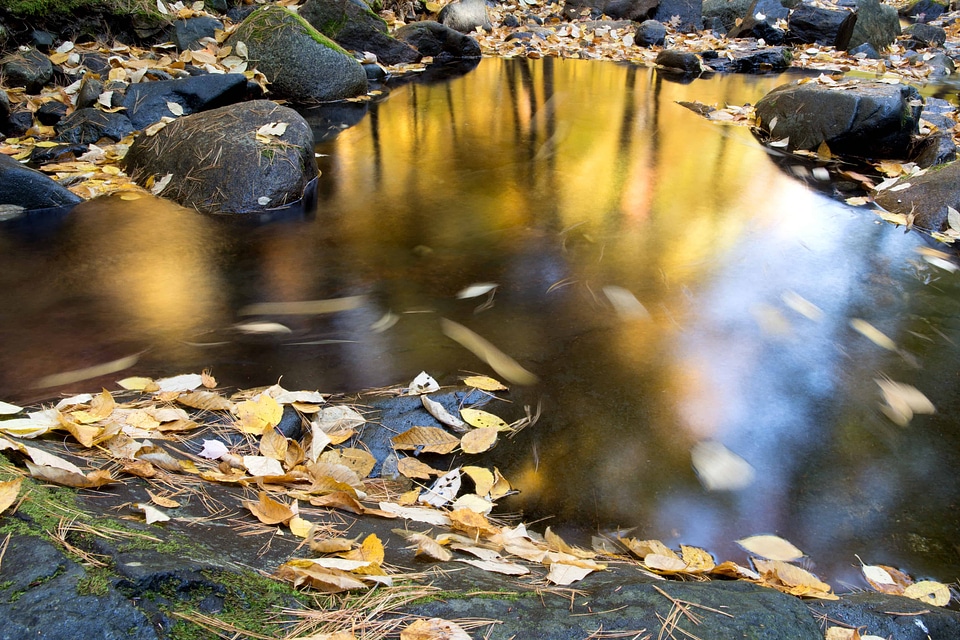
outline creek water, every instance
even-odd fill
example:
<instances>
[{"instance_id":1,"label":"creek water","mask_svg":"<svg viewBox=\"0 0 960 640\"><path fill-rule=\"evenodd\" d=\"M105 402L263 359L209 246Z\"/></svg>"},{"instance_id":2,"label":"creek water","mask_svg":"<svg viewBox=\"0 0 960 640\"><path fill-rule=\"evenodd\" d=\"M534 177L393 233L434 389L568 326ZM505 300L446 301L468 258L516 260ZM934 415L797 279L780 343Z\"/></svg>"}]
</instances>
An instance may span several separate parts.
<instances>
[{"instance_id":1,"label":"creek water","mask_svg":"<svg viewBox=\"0 0 960 640\"><path fill-rule=\"evenodd\" d=\"M104 198L82 204L65 216L41 216L0 226L0 399L23 402L98 388L125 374L170 375L211 367L220 382L241 388L282 382L286 388L344 392L405 383L424 369L446 385L468 372L493 373L485 364L440 331L441 317L466 325L540 377L536 386L514 388L504 414L540 404L540 421L499 445L489 456L522 492L503 506L588 544L590 534L632 528L631 535L705 547L723 560L747 561L734 540L758 533L778 533L808 553L807 565L838 588L861 585L857 557L947 582L960 578L960 429L958 276L922 259L923 239L822 194L780 167L743 127L712 124L675 102L751 104L788 76L716 76L687 83L668 81L649 69L587 61L486 59L464 76L405 84L374 104L344 108L341 122L314 114L322 172L316 212L264 223L200 215L160 200ZM738 491L706 491L691 466L691 448L703 440L720 442L753 466L754 482ZM917 386L938 410L898 427L881 412L880 378ZM349 298L349 309L326 314L259 315L254 304ZM52 387L50 376L134 355L140 359L129 372ZM897 350L885 349L850 327L853 319L863 319L894 340ZM629 292L647 313L623 316L612 306L606 291ZM234 327L250 320L282 323L290 333L249 334ZM499 285L492 298L458 299L458 291L480 281ZM818 307L820 313L797 313L799 297ZM377 322L390 312L397 321L384 331Z\"/></svg>"}]
</instances>

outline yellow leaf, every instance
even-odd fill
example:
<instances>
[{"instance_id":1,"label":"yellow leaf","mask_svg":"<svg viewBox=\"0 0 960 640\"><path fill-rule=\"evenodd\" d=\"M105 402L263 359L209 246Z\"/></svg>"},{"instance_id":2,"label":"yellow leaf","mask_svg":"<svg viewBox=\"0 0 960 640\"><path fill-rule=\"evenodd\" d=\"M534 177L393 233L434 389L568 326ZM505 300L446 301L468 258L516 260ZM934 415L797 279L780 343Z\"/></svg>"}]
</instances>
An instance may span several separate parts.
<instances>
[{"instance_id":1,"label":"yellow leaf","mask_svg":"<svg viewBox=\"0 0 960 640\"><path fill-rule=\"evenodd\" d=\"M505 391L509 388L493 378L485 376L470 376L463 380L464 384L481 390L493 392L494 391Z\"/></svg>"},{"instance_id":2,"label":"yellow leaf","mask_svg":"<svg viewBox=\"0 0 960 640\"><path fill-rule=\"evenodd\" d=\"M285 461L288 447L288 442L286 438L275 429L269 429L262 437L259 444L259 449L262 456L280 461Z\"/></svg>"},{"instance_id":3,"label":"yellow leaf","mask_svg":"<svg viewBox=\"0 0 960 640\"><path fill-rule=\"evenodd\" d=\"M353 576L343 571L323 568L308 560L302 559L294 559L286 562L278 568L276 575L279 579L288 581L297 587L305 585L328 593L336 593L349 590L362 589L366 587L365 583Z\"/></svg>"},{"instance_id":4,"label":"yellow leaf","mask_svg":"<svg viewBox=\"0 0 960 640\"><path fill-rule=\"evenodd\" d=\"M466 494L456 499L450 507L452 509L469 509L478 513L486 515L493 509L494 503L476 494Z\"/></svg>"},{"instance_id":5,"label":"yellow leaf","mask_svg":"<svg viewBox=\"0 0 960 640\"><path fill-rule=\"evenodd\" d=\"M243 501L243 505L264 524L271 525L283 523L288 521L296 515L288 506L269 497L266 492L262 491L259 494L259 502Z\"/></svg>"},{"instance_id":6,"label":"yellow leaf","mask_svg":"<svg viewBox=\"0 0 960 640\"><path fill-rule=\"evenodd\" d=\"M473 466L464 466L460 470L470 477L475 486L475 493L481 496L489 494L495 483L494 473L483 467Z\"/></svg>"},{"instance_id":7,"label":"yellow leaf","mask_svg":"<svg viewBox=\"0 0 960 640\"><path fill-rule=\"evenodd\" d=\"M21 477L10 481L0 482L0 515L15 502L18 496L22 481Z\"/></svg>"},{"instance_id":8,"label":"yellow leaf","mask_svg":"<svg viewBox=\"0 0 960 640\"><path fill-rule=\"evenodd\" d=\"M116 407L116 403L112 396L105 388L102 393L92 399L88 410L82 410L74 411L69 414L74 421L80 424L89 424L101 421L109 416Z\"/></svg>"},{"instance_id":9,"label":"yellow leaf","mask_svg":"<svg viewBox=\"0 0 960 640\"><path fill-rule=\"evenodd\" d=\"M292 534L298 537L306 539L313 527L312 523L298 516L294 516L288 524Z\"/></svg>"},{"instance_id":10,"label":"yellow leaf","mask_svg":"<svg viewBox=\"0 0 960 640\"><path fill-rule=\"evenodd\" d=\"M155 386L155 384L152 379L144 377L128 377L117 382L118 385L125 389L141 391L147 390L148 387Z\"/></svg>"},{"instance_id":11,"label":"yellow leaf","mask_svg":"<svg viewBox=\"0 0 960 640\"><path fill-rule=\"evenodd\" d=\"M461 443L458 439L441 428L434 427L414 426L406 431L391 438L394 448L401 450L414 450L419 449L425 452L444 454L452 452Z\"/></svg>"},{"instance_id":12,"label":"yellow leaf","mask_svg":"<svg viewBox=\"0 0 960 640\"><path fill-rule=\"evenodd\" d=\"M557 534L552 531L550 527L547 527L544 533L544 539L551 551L556 551L579 558L586 559L595 557L597 555L592 551L573 547L568 544Z\"/></svg>"},{"instance_id":13,"label":"yellow leaf","mask_svg":"<svg viewBox=\"0 0 960 640\"><path fill-rule=\"evenodd\" d=\"M471 640L470 636L456 623L438 618L418 619L401 631L399 640Z\"/></svg>"},{"instance_id":14,"label":"yellow leaf","mask_svg":"<svg viewBox=\"0 0 960 640\"><path fill-rule=\"evenodd\" d=\"M233 409L234 404L216 392L202 390L180 394L177 398L177 402L189 407L209 411L228 411Z\"/></svg>"},{"instance_id":15,"label":"yellow leaf","mask_svg":"<svg viewBox=\"0 0 960 640\"><path fill-rule=\"evenodd\" d=\"M354 549L341 555L345 559L369 562L379 566L383 563L385 555L383 545L379 538L376 534L371 534L366 537L361 545L358 549Z\"/></svg>"},{"instance_id":16,"label":"yellow leaf","mask_svg":"<svg viewBox=\"0 0 960 640\"><path fill-rule=\"evenodd\" d=\"M875 344L885 349L896 352L897 348L896 344L891 339L868 322L859 318L855 318L850 321L851 327Z\"/></svg>"},{"instance_id":17,"label":"yellow leaf","mask_svg":"<svg viewBox=\"0 0 960 640\"><path fill-rule=\"evenodd\" d=\"M770 560L778 560L786 562L797 560L803 557L803 552L789 542L777 536L771 535L757 535L738 540L737 544L749 552Z\"/></svg>"},{"instance_id":18,"label":"yellow leaf","mask_svg":"<svg viewBox=\"0 0 960 640\"><path fill-rule=\"evenodd\" d=\"M344 448L339 451L340 463L354 471L360 479L365 478L372 472L377 460L366 450L355 448Z\"/></svg>"},{"instance_id":19,"label":"yellow leaf","mask_svg":"<svg viewBox=\"0 0 960 640\"><path fill-rule=\"evenodd\" d=\"M643 560L643 564L652 570L667 573L683 573L688 565L681 558L654 553L646 555Z\"/></svg>"},{"instance_id":20,"label":"yellow leaf","mask_svg":"<svg viewBox=\"0 0 960 640\"><path fill-rule=\"evenodd\" d=\"M283 410L273 397L262 393L257 401L249 400L240 403L236 408L238 419L236 426L243 432L258 435L262 435L269 429L278 425L282 417Z\"/></svg>"},{"instance_id":21,"label":"yellow leaf","mask_svg":"<svg viewBox=\"0 0 960 640\"><path fill-rule=\"evenodd\" d=\"M634 554L641 559L645 559L648 554L655 554L670 557L682 561L676 553L659 540L637 540L634 538L625 538L620 541Z\"/></svg>"},{"instance_id":22,"label":"yellow leaf","mask_svg":"<svg viewBox=\"0 0 960 640\"><path fill-rule=\"evenodd\" d=\"M490 496L494 501L512 492L513 490L506 478L501 475L498 468L494 467L494 484L489 493Z\"/></svg>"},{"instance_id":23,"label":"yellow leaf","mask_svg":"<svg viewBox=\"0 0 960 640\"><path fill-rule=\"evenodd\" d=\"M693 574L704 573L712 571L716 565L712 556L706 551L700 548L684 545L680 546L683 561L686 563L685 573Z\"/></svg>"},{"instance_id":24,"label":"yellow leaf","mask_svg":"<svg viewBox=\"0 0 960 640\"><path fill-rule=\"evenodd\" d=\"M424 555L432 559L445 562L451 560L453 556L451 552L435 540L428 535L423 533L407 532L403 530L396 530L410 542L416 544L416 556Z\"/></svg>"},{"instance_id":25,"label":"yellow leaf","mask_svg":"<svg viewBox=\"0 0 960 640\"><path fill-rule=\"evenodd\" d=\"M438 476L443 474L444 472L433 468L426 464L411 456L407 456L398 460L398 469L399 473L408 478L415 479L422 479L426 480L433 476Z\"/></svg>"},{"instance_id":26,"label":"yellow leaf","mask_svg":"<svg viewBox=\"0 0 960 640\"><path fill-rule=\"evenodd\" d=\"M763 577L767 579L774 578L787 587L782 591L803 597L815 597L829 599L836 599L834 595L830 593L831 587L806 570L783 561L777 560L764 560L753 558L754 564ZM780 589L776 583L770 585Z\"/></svg>"},{"instance_id":27,"label":"yellow leaf","mask_svg":"<svg viewBox=\"0 0 960 640\"><path fill-rule=\"evenodd\" d=\"M464 453L471 454L477 454L482 453L490 449L496 442L498 432L496 428L479 428L464 434L460 441L460 446Z\"/></svg>"},{"instance_id":28,"label":"yellow leaf","mask_svg":"<svg viewBox=\"0 0 960 640\"><path fill-rule=\"evenodd\" d=\"M465 422L474 427L479 428L494 428L499 431L511 431L509 425L501 418L488 412L482 410L469 408L464 408L460 410L461 416Z\"/></svg>"},{"instance_id":29,"label":"yellow leaf","mask_svg":"<svg viewBox=\"0 0 960 640\"><path fill-rule=\"evenodd\" d=\"M951 595L947 585L933 581L921 581L909 586L904 590L903 595L909 598L921 601L927 604L940 607L946 606L951 601Z\"/></svg>"},{"instance_id":30,"label":"yellow leaf","mask_svg":"<svg viewBox=\"0 0 960 640\"><path fill-rule=\"evenodd\" d=\"M148 495L150 496L151 500L159 506L167 508L176 508L182 506L178 501L162 496L160 496L148 490L147 491Z\"/></svg>"},{"instance_id":31,"label":"yellow leaf","mask_svg":"<svg viewBox=\"0 0 960 640\"><path fill-rule=\"evenodd\" d=\"M904 590L908 587L913 584L913 580L906 574L893 567L882 565L862 565L861 569L867 582L877 591L893 595L903 595Z\"/></svg>"},{"instance_id":32,"label":"yellow leaf","mask_svg":"<svg viewBox=\"0 0 960 640\"><path fill-rule=\"evenodd\" d=\"M493 535L499 532L499 528L491 524L483 515L468 509L457 509L448 514L451 524L451 529L462 531L475 539L481 536Z\"/></svg>"},{"instance_id":33,"label":"yellow leaf","mask_svg":"<svg viewBox=\"0 0 960 640\"><path fill-rule=\"evenodd\" d=\"M350 550L353 547L354 541L344 538L329 538L321 540L310 539L309 544L311 550L320 553L336 553Z\"/></svg>"}]
</instances>

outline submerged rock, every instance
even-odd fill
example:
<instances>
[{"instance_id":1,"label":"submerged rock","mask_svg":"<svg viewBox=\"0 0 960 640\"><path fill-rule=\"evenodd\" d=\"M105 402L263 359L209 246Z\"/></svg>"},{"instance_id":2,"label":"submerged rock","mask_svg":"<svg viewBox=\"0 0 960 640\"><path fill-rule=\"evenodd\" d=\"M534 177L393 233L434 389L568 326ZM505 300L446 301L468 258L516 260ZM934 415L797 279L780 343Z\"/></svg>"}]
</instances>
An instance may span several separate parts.
<instances>
[{"instance_id":1,"label":"submerged rock","mask_svg":"<svg viewBox=\"0 0 960 640\"><path fill-rule=\"evenodd\" d=\"M875 82L848 81L836 86L815 83L791 84L777 87L757 102L756 109L759 126L764 133L774 139L788 139L788 150L814 150L824 143L836 154L868 158L903 158L907 156L913 135L917 134L922 104L917 89L906 85L893 85Z\"/></svg>"},{"instance_id":2,"label":"submerged rock","mask_svg":"<svg viewBox=\"0 0 960 640\"><path fill-rule=\"evenodd\" d=\"M259 100L220 108L176 119L153 136L141 134L135 139L125 159L125 169L137 183L154 190L156 194L206 213L243 213L258 212L292 203L300 199L309 183L317 177L313 135L308 124L296 111L269 101ZM286 125L259 134L261 127L272 124Z\"/></svg>"},{"instance_id":3,"label":"submerged rock","mask_svg":"<svg viewBox=\"0 0 960 640\"><path fill-rule=\"evenodd\" d=\"M482 55L479 44L475 39L434 21L421 21L405 25L396 31L395 36L418 50L421 55L433 57L437 62L441 62L465 58L478 58Z\"/></svg>"},{"instance_id":4,"label":"submerged rock","mask_svg":"<svg viewBox=\"0 0 960 640\"><path fill-rule=\"evenodd\" d=\"M67 207L81 203L83 199L74 194L43 173L27 167L6 155L0 153L0 205L10 205L28 210L34 210Z\"/></svg>"}]
</instances>

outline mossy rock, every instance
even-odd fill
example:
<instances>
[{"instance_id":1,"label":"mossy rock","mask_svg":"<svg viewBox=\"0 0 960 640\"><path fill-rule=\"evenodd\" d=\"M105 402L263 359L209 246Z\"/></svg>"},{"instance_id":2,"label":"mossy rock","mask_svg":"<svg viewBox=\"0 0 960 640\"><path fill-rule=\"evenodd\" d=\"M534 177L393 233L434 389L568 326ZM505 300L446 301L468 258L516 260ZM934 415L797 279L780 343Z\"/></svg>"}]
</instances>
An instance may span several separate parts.
<instances>
[{"instance_id":1,"label":"mossy rock","mask_svg":"<svg viewBox=\"0 0 960 640\"><path fill-rule=\"evenodd\" d=\"M396 64L417 62L421 57L412 47L395 39L389 35L386 23L365 4L351 0L309 0L300 8L299 15L319 31L348 49L356 51L368 51L374 53L381 62L388 64Z\"/></svg>"}]
</instances>

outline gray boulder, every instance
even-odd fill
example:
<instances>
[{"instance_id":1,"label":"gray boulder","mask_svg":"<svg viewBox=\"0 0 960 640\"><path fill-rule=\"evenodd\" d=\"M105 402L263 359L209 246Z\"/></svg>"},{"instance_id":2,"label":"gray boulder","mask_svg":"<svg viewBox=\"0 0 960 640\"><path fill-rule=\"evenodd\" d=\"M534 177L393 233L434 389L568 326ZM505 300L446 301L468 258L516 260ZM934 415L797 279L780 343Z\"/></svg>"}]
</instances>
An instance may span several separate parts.
<instances>
[{"instance_id":1,"label":"gray boulder","mask_svg":"<svg viewBox=\"0 0 960 640\"><path fill-rule=\"evenodd\" d=\"M667 31L665 26L661 23L655 20L646 20L637 27L635 35L635 45L645 47L664 46Z\"/></svg>"},{"instance_id":2,"label":"gray boulder","mask_svg":"<svg viewBox=\"0 0 960 640\"><path fill-rule=\"evenodd\" d=\"M74 194L43 173L27 167L6 155L0 153L0 206L6 205L29 210L56 208L72 206L81 202L82 198Z\"/></svg>"},{"instance_id":3,"label":"gray boulder","mask_svg":"<svg viewBox=\"0 0 960 640\"><path fill-rule=\"evenodd\" d=\"M109 138L115 142L134 132L135 128L128 117L120 112L112 113L101 111L92 107L78 109L58 123L55 127L57 140L68 143L77 144L95 143L104 138Z\"/></svg>"},{"instance_id":4,"label":"gray boulder","mask_svg":"<svg viewBox=\"0 0 960 640\"><path fill-rule=\"evenodd\" d=\"M835 47L839 50L846 50L858 17L852 11L828 9L804 4L794 10L788 18L787 42L806 44L817 44Z\"/></svg>"},{"instance_id":5,"label":"gray boulder","mask_svg":"<svg viewBox=\"0 0 960 640\"><path fill-rule=\"evenodd\" d=\"M379 62L390 65L418 62L421 56L413 48L389 35L387 26L384 20L374 13L363 3L350 0L309 0L300 7L299 14L318 31L347 49L375 54Z\"/></svg>"},{"instance_id":6,"label":"gray boulder","mask_svg":"<svg viewBox=\"0 0 960 640\"><path fill-rule=\"evenodd\" d=\"M53 74L53 67L49 58L38 50L31 48L26 51L13 53L0 59L0 74L5 80L5 84L9 87L24 87L28 94L36 94L40 92L45 84L51 81Z\"/></svg>"},{"instance_id":7,"label":"gray boulder","mask_svg":"<svg viewBox=\"0 0 960 640\"><path fill-rule=\"evenodd\" d=\"M317 177L313 135L307 122L294 110L266 100L258 100L207 111L177 119L152 136L141 134L136 138L125 158L125 169L138 184L156 186L169 175L171 179L157 194L206 213L243 213L258 212L292 203L300 199L309 183ZM257 135L260 128L273 123L286 124L284 131Z\"/></svg>"},{"instance_id":8,"label":"gray boulder","mask_svg":"<svg viewBox=\"0 0 960 640\"><path fill-rule=\"evenodd\" d=\"M653 18L663 23L675 22L678 30L687 33L699 31L703 27L702 6L702 0L660 0L659 4L653 14Z\"/></svg>"},{"instance_id":9,"label":"gray boulder","mask_svg":"<svg viewBox=\"0 0 960 640\"><path fill-rule=\"evenodd\" d=\"M436 62L441 62L467 58L478 58L482 55L479 43L474 39L468 36L434 21L420 21L405 25L395 32L396 38L409 44L416 49L421 55L433 57Z\"/></svg>"},{"instance_id":10,"label":"gray boulder","mask_svg":"<svg viewBox=\"0 0 960 640\"><path fill-rule=\"evenodd\" d=\"M903 30L903 33L909 37L907 44L908 48L915 49L933 47L939 47L945 44L946 36L945 30L942 27L926 24L911 24Z\"/></svg>"},{"instance_id":11,"label":"gray boulder","mask_svg":"<svg viewBox=\"0 0 960 640\"><path fill-rule=\"evenodd\" d=\"M734 51L726 51L722 57L716 51L702 52L704 63L714 71L725 73L753 73L782 72L789 68L792 54L790 49L779 46L765 47L761 48L755 45Z\"/></svg>"},{"instance_id":12,"label":"gray boulder","mask_svg":"<svg viewBox=\"0 0 960 640\"><path fill-rule=\"evenodd\" d=\"M641 22L651 17L660 3L660 0L564 0L564 15L578 17L583 9L591 9L617 20L623 19Z\"/></svg>"},{"instance_id":13,"label":"gray boulder","mask_svg":"<svg viewBox=\"0 0 960 640\"><path fill-rule=\"evenodd\" d=\"M901 32L899 15L894 7L881 3L877 0L857 0L856 21L849 41L846 48L851 49L865 43L872 45L876 51L881 51L893 44Z\"/></svg>"},{"instance_id":14,"label":"gray boulder","mask_svg":"<svg viewBox=\"0 0 960 640\"><path fill-rule=\"evenodd\" d=\"M697 54L690 52L675 50L663 50L658 55L655 62L657 66L669 71L682 74L697 75L701 73L704 69L700 58Z\"/></svg>"},{"instance_id":15,"label":"gray boulder","mask_svg":"<svg viewBox=\"0 0 960 640\"><path fill-rule=\"evenodd\" d=\"M125 92L122 104L135 129L143 129L165 117L172 117L178 114L171 113L168 103L180 105L181 115L186 115L239 102L245 99L247 91L246 77L242 74L208 74L180 79L131 84Z\"/></svg>"},{"instance_id":16,"label":"gray boulder","mask_svg":"<svg viewBox=\"0 0 960 640\"><path fill-rule=\"evenodd\" d=\"M454 0L442 8L438 15L438 21L442 24L462 33L469 33L474 31L478 28L489 31L492 27L486 8L485 0Z\"/></svg>"},{"instance_id":17,"label":"gray boulder","mask_svg":"<svg viewBox=\"0 0 960 640\"><path fill-rule=\"evenodd\" d=\"M258 9L249 15L228 39L226 44L235 46L242 41L246 46L249 60L265 75L270 84L270 92L279 97L298 103L309 103L335 101L365 94L367 90L367 78L361 64L341 47L319 32L300 16L280 6L270 5Z\"/></svg>"},{"instance_id":18,"label":"gray boulder","mask_svg":"<svg viewBox=\"0 0 960 640\"><path fill-rule=\"evenodd\" d=\"M897 191L885 190L874 193L874 201L886 210L908 216L913 215L913 224L922 229L935 232L945 231L948 227L948 207L960 211L960 163L955 162L928 170L922 176L911 176L908 181L900 181L904 184L909 183L908 187Z\"/></svg>"},{"instance_id":19,"label":"gray boulder","mask_svg":"<svg viewBox=\"0 0 960 640\"><path fill-rule=\"evenodd\" d=\"M759 129L774 140L788 138L788 150L815 150L824 142L833 153L865 158L903 158L907 156L913 135L917 134L922 104L919 94L915 88L905 85L893 85L875 82L859 82L853 87L847 86L838 88L811 82L804 84L791 84L777 87L758 101L756 111Z\"/></svg>"},{"instance_id":20,"label":"gray boulder","mask_svg":"<svg viewBox=\"0 0 960 640\"><path fill-rule=\"evenodd\" d=\"M203 45L199 42L204 38L215 37L216 30L221 30L225 27L220 20L210 16L199 16L191 18L174 20L167 35L180 51L191 49L202 49Z\"/></svg>"}]
</instances>

